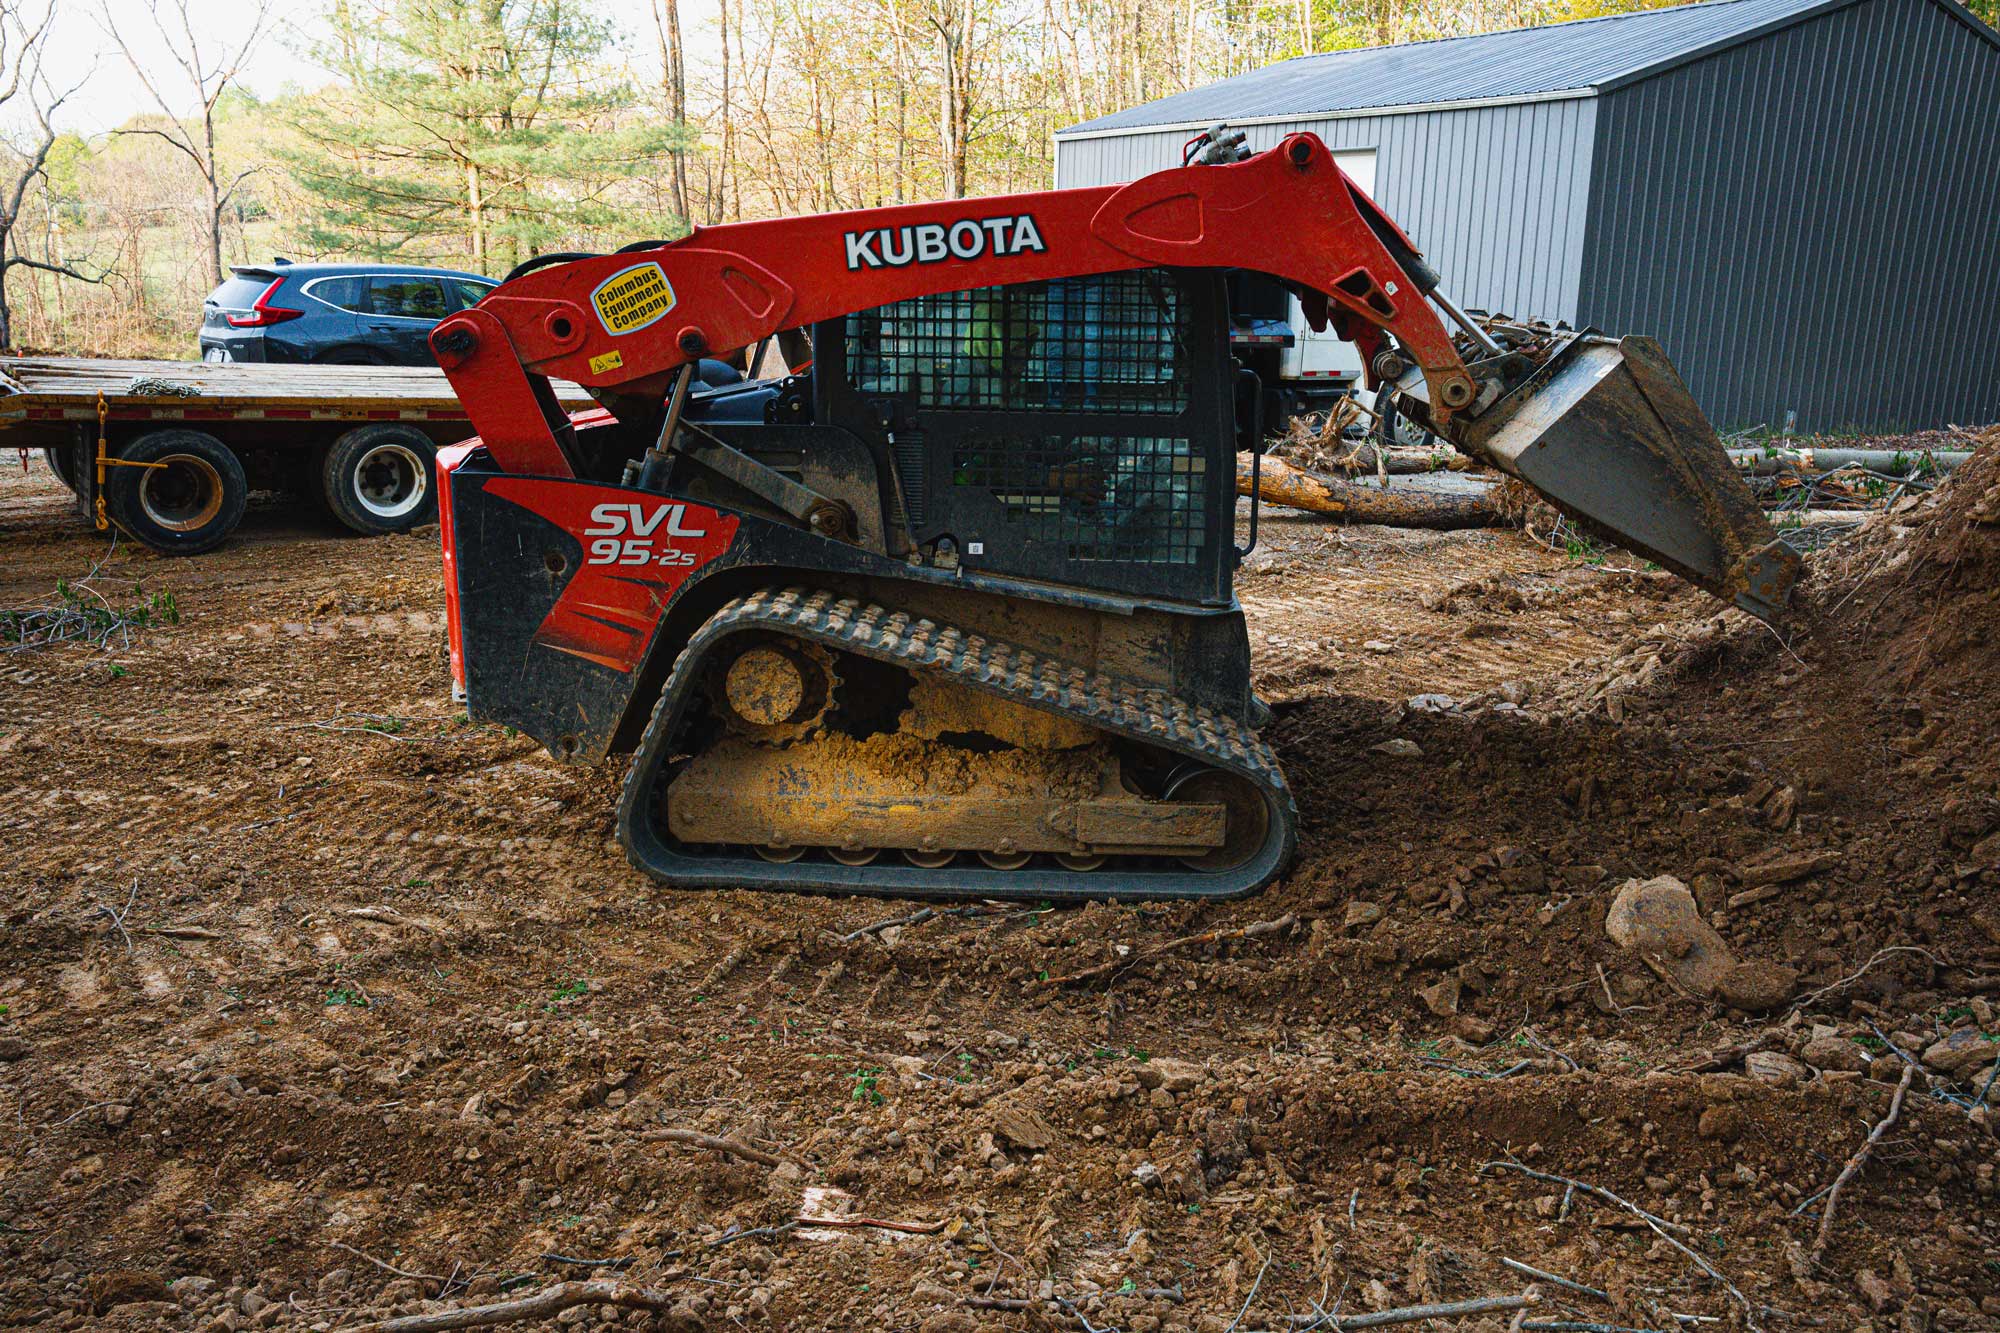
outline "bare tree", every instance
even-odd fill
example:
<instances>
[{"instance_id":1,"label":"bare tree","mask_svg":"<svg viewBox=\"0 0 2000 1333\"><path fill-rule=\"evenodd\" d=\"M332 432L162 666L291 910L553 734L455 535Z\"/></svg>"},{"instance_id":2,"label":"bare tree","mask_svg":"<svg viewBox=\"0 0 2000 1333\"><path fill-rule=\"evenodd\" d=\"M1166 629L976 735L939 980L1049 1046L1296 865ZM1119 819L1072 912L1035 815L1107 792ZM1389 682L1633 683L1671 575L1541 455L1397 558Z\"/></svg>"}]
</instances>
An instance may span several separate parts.
<instances>
[{"instance_id":1,"label":"bare tree","mask_svg":"<svg viewBox=\"0 0 2000 1333\"><path fill-rule=\"evenodd\" d=\"M15 158L0 185L0 275L0 347L13 345L12 311L6 295L5 277L16 268L28 268L88 282L101 280L62 263L37 260L15 250L15 233L30 186L41 175L57 134L50 121L55 111L81 86L83 79L60 91L50 86L42 66L43 49L54 18L53 3L36 13L20 0L0 0L0 108L19 101L26 102L28 124L21 139L11 145Z\"/></svg>"},{"instance_id":2,"label":"bare tree","mask_svg":"<svg viewBox=\"0 0 2000 1333\"><path fill-rule=\"evenodd\" d=\"M154 33L129 34L120 29L107 7L100 8L99 24L120 49L137 78L166 118L166 128L135 128L118 133L155 135L189 157L204 184L210 284L222 282L222 221L235 190L259 168L252 166L239 172L225 184L216 157L217 106L226 90L236 82L257 42L266 34L273 12L273 0L239 0L236 24L242 35L236 44L205 43L194 31L190 0L148 0L146 10ZM194 93L196 113L185 121L165 93L172 90L139 63L138 50L165 52Z\"/></svg>"},{"instance_id":3,"label":"bare tree","mask_svg":"<svg viewBox=\"0 0 2000 1333\"><path fill-rule=\"evenodd\" d=\"M972 0L941 0L923 15L938 37L939 139L943 189L948 197L964 197L968 192L968 170L977 16Z\"/></svg>"},{"instance_id":4,"label":"bare tree","mask_svg":"<svg viewBox=\"0 0 2000 1333\"><path fill-rule=\"evenodd\" d=\"M663 69L663 81L668 97L670 114L676 124L686 124L686 108L684 56L678 0L654 0L653 13ZM672 152L672 181L674 208L685 224L693 223L689 205L685 146Z\"/></svg>"}]
</instances>

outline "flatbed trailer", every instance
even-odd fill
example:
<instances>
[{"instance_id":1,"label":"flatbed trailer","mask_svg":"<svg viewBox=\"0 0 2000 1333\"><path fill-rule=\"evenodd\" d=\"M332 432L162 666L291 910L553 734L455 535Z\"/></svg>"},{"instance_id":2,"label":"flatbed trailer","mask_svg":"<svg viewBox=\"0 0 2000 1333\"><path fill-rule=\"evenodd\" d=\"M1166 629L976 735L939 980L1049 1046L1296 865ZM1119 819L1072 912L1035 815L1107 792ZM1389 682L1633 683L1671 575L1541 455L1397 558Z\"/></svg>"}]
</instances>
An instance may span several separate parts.
<instances>
[{"instance_id":1,"label":"flatbed trailer","mask_svg":"<svg viewBox=\"0 0 2000 1333\"><path fill-rule=\"evenodd\" d=\"M192 555L224 542L240 521L251 489L281 489L310 497L359 533L402 532L433 520L436 504L434 450L472 435L468 415L441 371L430 368L0 357L0 447L41 448L56 474L76 493L81 512L101 527L115 525L156 551ZM562 409L574 412L596 405L578 385L556 381L552 386Z\"/></svg>"}]
</instances>

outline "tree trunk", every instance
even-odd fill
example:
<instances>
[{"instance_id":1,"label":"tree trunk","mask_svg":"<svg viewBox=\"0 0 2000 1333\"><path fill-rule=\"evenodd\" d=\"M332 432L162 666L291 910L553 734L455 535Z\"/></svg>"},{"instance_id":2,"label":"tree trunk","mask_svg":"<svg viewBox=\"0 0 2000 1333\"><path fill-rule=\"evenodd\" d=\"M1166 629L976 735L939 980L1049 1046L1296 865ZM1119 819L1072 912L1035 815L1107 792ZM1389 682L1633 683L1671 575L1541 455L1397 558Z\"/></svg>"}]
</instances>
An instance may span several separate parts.
<instances>
[{"instance_id":1,"label":"tree trunk","mask_svg":"<svg viewBox=\"0 0 2000 1333\"><path fill-rule=\"evenodd\" d=\"M655 0L654 14L663 68L663 83L668 94L669 112L675 124L685 130L686 122L684 55L677 0ZM671 155L671 177L673 206L684 225L692 225L689 203L686 148L676 148Z\"/></svg>"},{"instance_id":2,"label":"tree trunk","mask_svg":"<svg viewBox=\"0 0 2000 1333\"><path fill-rule=\"evenodd\" d=\"M730 13L730 0L719 0L721 49L721 102L722 142L717 176L716 215L710 220L720 222L727 205L728 192L732 177L733 138L731 92Z\"/></svg>"},{"instance_id":3,"label":"tree trunk","mask_svg":"<svg viewBox=\"0 0 2000 1333\"><path fill-rule=\"evenodd\" d=\"M211 290L221 285L223 279L222 254L222 225L223 203L220 193L215 153L214 110L212 102L204 111L203 120L205 152L201 165L206 190L208 206L207 212L210 278Z\"/></svg>"},{"instance_id":4,"label":"tree trunk","mask_svg":"<svg viewBox=\"0 0 2000 1333\"><path fill-rule=\"evenodd\" d=\"M489 275L484 193L481 175L476 164L468 161L465 168L470 236L474 269L483 275Z\"/></svg>"},{"instance_id":5,"label":"tree trunk","mask_svg":"<svg viewBox=\"0 0 2000 1333\"><path fill-rule=\"evenodd\" d=\"M12 219L0 219L0 349L13 350L13 320L11 306L8 299L5 280L8 259L7 244L12 232Z\"/></svg>"},{"instance_id":6,"label":"tree trunk","mask_svg":"<svg viewBox=\"0 0 2000 1333\"><path fill-rule=\"evenodd\" d=\"M1267 503L1326 515L1342 523L1367 523L1438 530L1505 526L1508 522L1491 494L1449 495L1365 485L1308 472L1266 455L1256 465L1258 474L1253 487L1253 457L1241 452L1236 461L1238 495L1256 495Z\"/></svg>"}]
</instances>

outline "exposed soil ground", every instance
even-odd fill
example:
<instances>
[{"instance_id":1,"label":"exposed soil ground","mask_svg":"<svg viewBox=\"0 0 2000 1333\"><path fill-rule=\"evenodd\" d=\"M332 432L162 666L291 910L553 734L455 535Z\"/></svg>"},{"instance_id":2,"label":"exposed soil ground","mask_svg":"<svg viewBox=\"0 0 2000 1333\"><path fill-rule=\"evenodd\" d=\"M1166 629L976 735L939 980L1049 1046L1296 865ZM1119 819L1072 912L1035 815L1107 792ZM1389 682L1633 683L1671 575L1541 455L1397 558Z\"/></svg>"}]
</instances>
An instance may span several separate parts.
<instances>
[{"instance_id":1,"label":"exposed soil ground","mask_svg":"<svg viewBox=\"0 0 2000 1333\"><path fill-rule=\"evenodd\" d=\"M435 538L352 539L268 509L212 556L164 561L81 529L45 470L0 480L0 609L43 604L102 560L93 588L119 606L171 591L180 616L109 653L70 647L0 657L0 1326L334 1329L592 1275L654 1285L678 1303L661 1315L577 1306L563 1324L752 1329L1071 1329L1203 1333L1308 1327L1316 1306L1345 1313L1524 1291L1504 1257L1606 1290L1608 1302L1542 1282L1536 1319L1672 1329L1674 1312L1769 1329L2000 1329L1999 1160L1983 1092L2000 987L2000 683L1989 669L2000 620L2000 472L1991 461L1823 557L1805 599L1814 624L1791 644L1629 560L1582 564L1510 532L1410 534L1270 518L1241 586L1276 745L1302 807L1302 854L1284 882L1244 903L951 914L857 935L919 905L665 891L631 872L611 839L617 767L563 768L524 738L460 721L447 691ZM1605 912L1628 878L1677 876L1740 961L1732 1006L1694 995L1605 937ZM1823 1191L1888 1107L1903 1051L1928 1064L1812 1256ZM931 1225L921 1236L865 1227L782 1229L805 1208ZM672 1129L733 1136L776 1166L660 1137ZM1603 1197L1528 1173L1582 1180L1654 1215L1653 1224ZM1506 1312L1435 1327L1502 1330ZM1268 927L1150 955L1171 940Z\"/></svg>"}]
</instances>

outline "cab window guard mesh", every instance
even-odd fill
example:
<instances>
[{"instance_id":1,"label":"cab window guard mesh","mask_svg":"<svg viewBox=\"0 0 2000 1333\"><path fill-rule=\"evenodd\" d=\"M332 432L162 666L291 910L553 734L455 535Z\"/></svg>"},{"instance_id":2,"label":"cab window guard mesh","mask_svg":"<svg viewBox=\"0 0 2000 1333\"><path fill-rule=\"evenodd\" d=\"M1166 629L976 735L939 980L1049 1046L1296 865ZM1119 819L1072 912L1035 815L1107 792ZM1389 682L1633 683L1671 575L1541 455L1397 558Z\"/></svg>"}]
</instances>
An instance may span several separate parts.
<instances>
[{"instance_id":1,"label":"cab window guard mesh","mask_svg":"<svg viewBox=\"0 0 2000 1333\"><path fill-rule=\"evenodd\" d=\"M894 396L925 408L1073 411L1176 416L1187 409L1190 393L1187 318L1176 286L1157 271L1141 270L928 295L850 315L844 320L847 379L859 392Z\"/></svg>"},{"instance_id":2,"label":"cab window guard mesh","mask_svg":"<svg viewBox=\"0 0 2000 1333\"><path fill-rule=\"evenodd\" d=\"M1205 541L1206 467L1188 439L1163 437L1039 436L972 441L953 451L953 486L987 491L1020 541L1037 545L1064 562L1193 565L1202 557Z\"/></svg>"}]
</instances>

